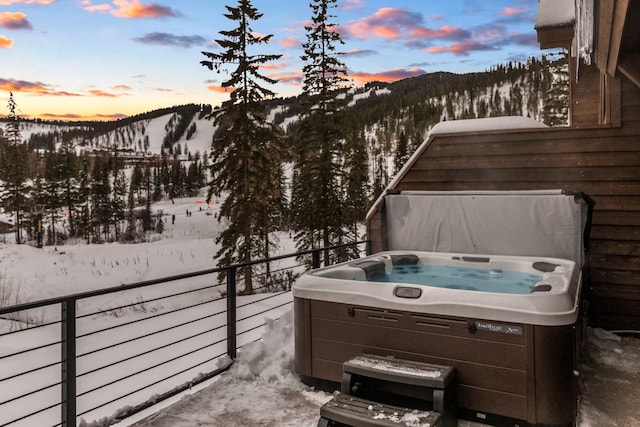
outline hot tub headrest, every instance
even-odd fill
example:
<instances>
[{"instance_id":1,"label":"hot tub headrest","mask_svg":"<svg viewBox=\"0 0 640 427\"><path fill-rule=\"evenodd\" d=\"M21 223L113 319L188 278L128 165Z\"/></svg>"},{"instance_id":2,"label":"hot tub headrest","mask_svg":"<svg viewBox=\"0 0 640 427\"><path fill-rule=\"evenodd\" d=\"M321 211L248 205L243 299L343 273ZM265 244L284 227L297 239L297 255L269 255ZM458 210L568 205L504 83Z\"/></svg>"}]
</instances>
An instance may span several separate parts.
<instances>
[{"instance_id":1,"label":"hot tub headrest","mask_svg":"<svg viewBox=\"0 0 640 427\"><path fill-rule=\"evenodd\" d=\"M413 254L399 254L397 255L391 255L392 263L394 265L414 265L418 264L419 258L417 255Z\"/></svg>"},{"instance_id":2,"label":"hot tub headrest","mask_svg":"<svg viewBox=\"0 0 640 427\"><path fill-rule=\"evenodd\" d=\"M383 261L375 260L363 260L350 263L349 266L358 268L362 269L365 273L367 280L386 273L385 268L385 264Z\"/></svg>"}]
</instances>

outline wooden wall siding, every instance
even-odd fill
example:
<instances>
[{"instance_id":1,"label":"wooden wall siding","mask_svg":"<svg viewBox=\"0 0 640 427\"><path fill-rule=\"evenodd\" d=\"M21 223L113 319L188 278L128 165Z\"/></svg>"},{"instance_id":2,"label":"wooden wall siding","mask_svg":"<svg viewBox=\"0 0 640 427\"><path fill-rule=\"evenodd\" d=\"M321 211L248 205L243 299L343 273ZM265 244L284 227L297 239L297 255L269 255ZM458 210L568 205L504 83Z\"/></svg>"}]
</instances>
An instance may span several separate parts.
<instances>
[{"instance_id":1,"label":"wooden wall siding","mask_svg":"<svg viewBox=\"0 0 640 427\"><path fill-rule=\"evenodd\" d=\"M523 190L559 188L570 191L583 191L595 200L591 245L592 286L590 321L591 325L613 329L640 328L640 89L623 77L622 84L622 128L599 127L590 129L558 128L524 131L501 131L438 135L432 139L411 169L404 175L395 188L399 190ZM368 219L368 231L373 253L383 250L379 212Z\"/></svg>"},{"instance_id":2,"label":"wooden wall siding","mask_svg":"<svg viewBox=\"0 0 640 427\"><path fill-rule=\"evenodd\" d=\"M601 78L599 69L595 66L587 66L581 63L577 68L578 75L575 74L576 65L575 64L576 58L571 59L574 64L572 68L573 71L570 77L571 81L571 87L570 126L580 128L597 126L600 123L601 107L599 94L601 90L600 84Z\"/></svg>"}]
</instances>

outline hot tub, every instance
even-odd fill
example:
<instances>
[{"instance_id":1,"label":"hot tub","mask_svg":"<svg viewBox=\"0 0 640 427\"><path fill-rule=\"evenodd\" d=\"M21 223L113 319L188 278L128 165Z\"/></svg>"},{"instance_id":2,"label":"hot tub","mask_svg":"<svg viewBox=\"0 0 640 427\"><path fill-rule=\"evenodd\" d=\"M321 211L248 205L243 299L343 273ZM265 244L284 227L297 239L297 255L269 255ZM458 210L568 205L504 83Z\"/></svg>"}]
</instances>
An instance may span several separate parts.
<instances>
[{"instance_id":1,"label":"hot tub","mask_svg":"<svg viewBox=\"0 0 640 427\"><path fill-rule=\"evenodd\" d=\"M294 302L296 369L304 381L311 384L340 383L343 362L363 352L456 367L457 401L464 418L489 423L555 426L573 425L577 404L577 344L580 338L583 255L586 204L578 197L560 192L544 193L525 193L524 207L518 212L513 193L468 194L412 193L410 198L401 201L403 218L387 218L386 223L391 249L356 260L307 272L298 279L293 288ZM502 230L513 230L514 245L507 245L505 236L500 233L498 246L510 248L503 252L480 239L495 233L494 220L501 222L506 216L513 219ZM425 216L438 223L437 230L425 226ZM387 213L398 207L397 201L386 200ZM471 226L475 221L483 225L477 234ZM405 249L397 234L406 236ZM550 239L541 246L541 233ZM491 252L478 252L477 248L493 248ZM454 251L439 250L443 245ZM512 214L505 215L505 205Z\"/></svg>"},{"instance_id":2,"label":"hot tub","mask_svg":"<svg viewBox=\"0 0 640 427\"><path fill-rule=\"evenodd\" d=\"M575 261L555 258L533 258L506 256L486 256L424 252L391 251L380 253L357 260L311 271L303 275L295 284L294 297L302 299L376 307L388 310L400 310L433 315L455 315L467 318L475 318L514 323L525 323L544 326L574 325L578 316L578 290L579 276L574 277Z\"/></svg>"}]
</instances>

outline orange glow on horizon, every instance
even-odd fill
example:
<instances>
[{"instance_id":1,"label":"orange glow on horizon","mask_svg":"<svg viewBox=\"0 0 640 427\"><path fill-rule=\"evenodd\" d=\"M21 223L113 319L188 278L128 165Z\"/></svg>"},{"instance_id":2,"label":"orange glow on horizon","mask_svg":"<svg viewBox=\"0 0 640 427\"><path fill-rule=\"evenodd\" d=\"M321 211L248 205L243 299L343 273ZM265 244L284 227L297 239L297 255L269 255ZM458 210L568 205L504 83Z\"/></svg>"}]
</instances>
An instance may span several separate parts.
<instances>
[{"instance_id":1,"label":"orange glow on horizon","mask_svg":"<svg viewBox=\"0 0 640 427\"><path fill-rule=\"evenodd\" d=\"M367 83L375 81L379 81L388 83L392 83L399 80L424 74L424 70L417 68L413 68L409 69L396 69L378 73L350 72L348 76L351 80L355 81L358 85L363 86Z\"/></svg>"}]
</instances>

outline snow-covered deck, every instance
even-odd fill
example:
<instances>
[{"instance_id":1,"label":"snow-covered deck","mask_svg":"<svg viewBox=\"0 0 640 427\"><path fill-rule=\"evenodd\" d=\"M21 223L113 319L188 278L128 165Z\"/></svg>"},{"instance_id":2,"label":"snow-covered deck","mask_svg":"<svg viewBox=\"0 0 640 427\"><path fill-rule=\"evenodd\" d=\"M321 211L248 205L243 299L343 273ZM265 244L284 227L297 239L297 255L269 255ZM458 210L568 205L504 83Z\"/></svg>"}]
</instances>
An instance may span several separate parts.
<instances>
[{"instance_id":1,"label":"snow-covered deck","mask_svg":"<svg viewBox=\"0 0 640 427\"><path fill-rule=\"evenodd\" d=\"M320 407L331 398L330 394L309 388L299 381L293 371L293 346L291 318L290 313L277 321L266 333L262 340L246 347L234 366L215 383L182 399L170 406L159 409L153 414L140 414L133 426L138 427L190 427L198 425L229 427L261 427L270 426L313 427L317 424ZM579 408L578 427L585 427L609 425L614 426L640 425L640 395L637 391L640 384L640 338L621 338L601 330L589 330L588 353L581 368L582 397ZM478 427L482 424L460 420L457 426ZM131 420L119 426L131 425Z\"/></svg>"}]
</instances>

